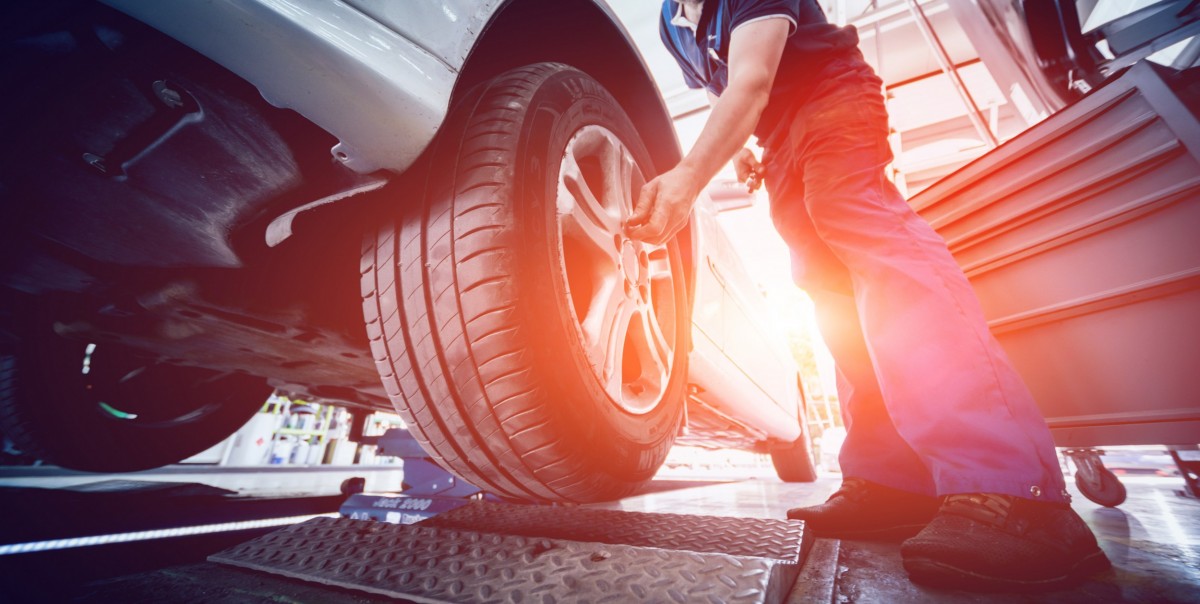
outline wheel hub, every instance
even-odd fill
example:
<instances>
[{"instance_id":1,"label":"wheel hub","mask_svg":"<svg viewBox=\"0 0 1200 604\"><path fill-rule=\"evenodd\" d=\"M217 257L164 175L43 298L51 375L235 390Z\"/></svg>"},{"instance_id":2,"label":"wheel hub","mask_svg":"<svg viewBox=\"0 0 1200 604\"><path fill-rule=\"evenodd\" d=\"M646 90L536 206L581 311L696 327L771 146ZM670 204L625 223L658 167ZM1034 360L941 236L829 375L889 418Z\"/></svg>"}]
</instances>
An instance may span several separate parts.
<instances>
[{"instance_id":1,"label":"wheel hub","mask_svg":"<svg viewBox=\"0 0 1200 604\"><path fill-rule=\"evenodd\" d=\"M561 265L565 274L572 309L593 374L615 405L631 414L645 414L656 408L662 400L669 381L679 336L676 332L675 288L681 284L673 275L667 248L625 238L624 225L632 213L633 202L645 181L634 157L615 134L599 126L587 126L578 131L567 144L562 160L556 204L562 250Z\"/></svg>"}]
</instances>

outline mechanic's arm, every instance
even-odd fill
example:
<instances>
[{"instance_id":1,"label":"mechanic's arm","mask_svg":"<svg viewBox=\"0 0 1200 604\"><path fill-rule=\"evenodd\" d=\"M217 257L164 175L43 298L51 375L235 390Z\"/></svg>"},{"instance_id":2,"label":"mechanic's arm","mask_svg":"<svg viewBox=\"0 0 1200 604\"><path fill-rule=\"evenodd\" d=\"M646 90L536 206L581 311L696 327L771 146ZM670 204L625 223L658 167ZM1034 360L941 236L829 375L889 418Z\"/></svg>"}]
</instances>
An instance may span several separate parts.
<instances>
[{"instance_id":1,"label":"mechanic's arm","mask_svg":"<svg viewBox=\"0 0 1200 604\"><path fill-rule=\"evenodd\" d=\"M627 226L627 232L630 237L654 244L663 244L685 225L693 205L701 190L747 141L767 104L771 88L789 32L790 22L783 18L773 18L749 23L736 29L731 39L728 70L728 86L716 102L696 144L684 159L674 168L651 181L643 187Z\"/></svg>"},{"instance_id":2,"label":"mechanic's arm","mask_svg":"<svg viewBox=\"0 0 1200 604\"><path fill-rule=\"evenodd\" d=\"M747 147L743 148L736 152L732 159L735 170L737 181L747 184L747 192L751 194L760 186L766 173L766 167L758 159L754 152ZM710 107L715 107L720 97L706 89L707 96Z\"/></svg>"}]
</instances>

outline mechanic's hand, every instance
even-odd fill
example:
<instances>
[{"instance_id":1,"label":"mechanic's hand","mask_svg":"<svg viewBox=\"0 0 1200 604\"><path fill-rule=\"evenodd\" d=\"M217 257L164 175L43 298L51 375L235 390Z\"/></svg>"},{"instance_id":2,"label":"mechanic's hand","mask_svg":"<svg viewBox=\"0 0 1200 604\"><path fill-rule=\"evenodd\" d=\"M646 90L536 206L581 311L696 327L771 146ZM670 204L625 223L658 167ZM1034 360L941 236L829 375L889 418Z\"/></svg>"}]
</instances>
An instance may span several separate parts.
<instances>
[{"instance_id":1,"label":"mechanic's hand","mask_svg":"<svg viewBox=\"0 0 1200 604\"><path fill-rule=\"evenodd\" d=\"M761 184L766 172L766 167L755 157L754 152L747 148L743 148L734 155L733 162L738 181L747 184L747 193L753 193Z\"/></svg>"},{"instance_id":2,"label":"mechanic's hand","mask_svg":"<svg viewBox=\"0 0 1200 604\"><path fill-rule=\"evenodd\" d=\"M626 224L626 234L631 238L655 245L664 244L686 225L693 205L704 183L690 170L680 165L648 182L642 188L632 214Z\"/></svg>"}]
</instances>

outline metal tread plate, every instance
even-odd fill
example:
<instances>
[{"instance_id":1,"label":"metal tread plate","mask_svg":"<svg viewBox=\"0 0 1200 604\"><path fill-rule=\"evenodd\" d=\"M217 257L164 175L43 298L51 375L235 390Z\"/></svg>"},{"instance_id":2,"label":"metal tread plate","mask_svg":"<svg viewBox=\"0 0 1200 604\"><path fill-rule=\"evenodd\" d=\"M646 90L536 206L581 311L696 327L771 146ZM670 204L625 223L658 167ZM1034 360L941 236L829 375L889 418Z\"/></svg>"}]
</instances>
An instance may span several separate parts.
<instances>
[{"instance_id":1,"label":"metal tread plate","mask_svg":"<svg viewBox=\"0 0 1200 604\"><path fill-rule=\"evenodd\" d=\"M420 602L702 602L782 602L798 573L802 542L799 533L789 556L772 557L675 550L652 547L487 533L424 525L400 525L323 517L286 528L209 557L210 561ZM748 519L723 519L736 524ZM779 545L773 553L784 553Z\"/></svg>"},{"instance_id":2,"label":"metal tread plate","mask_svg":"<svg viewBox=\"0 0 1200 604\"><path fill-rule=\"evenodd\" d=\"M421 525L500 534L564 539L574 541L619 544L677 550L770 558L785 562L798 563L802 553L799 548L804 536L804 524L800 521L621 511L574 507L557 507L477 502L425 520Z\"/></svg>"}]
</instances>

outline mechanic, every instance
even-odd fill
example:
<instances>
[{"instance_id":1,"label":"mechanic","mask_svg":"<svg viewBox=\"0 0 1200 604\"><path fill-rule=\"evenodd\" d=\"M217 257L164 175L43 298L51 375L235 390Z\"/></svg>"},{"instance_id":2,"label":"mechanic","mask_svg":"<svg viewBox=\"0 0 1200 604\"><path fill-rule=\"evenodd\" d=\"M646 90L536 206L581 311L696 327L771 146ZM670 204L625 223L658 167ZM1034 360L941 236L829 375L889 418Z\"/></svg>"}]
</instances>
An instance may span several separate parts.
<instances>
[{"instance_id":1,"label":"mechanic","mask_svg":"<svg viewBox=\"0 0 1200 604\"><path fill-rule=\"evenodd\" d=\"M794 276L815 302L822 334L838 365L838 390L848 434L840 454L843 484L824 504L790 510L787 517L804 520L817 535L844 538L908 538L900 550L911 580L936 586L992 589L1063 586L1110 564L1087 526L1071 508L1052 438L1032 396L987 328L978 300L941 236L913 212L883 171L892 158L881 81L861 57L855 28L830 25L815 0L663 0L660 37L679 64L688 87L706 89L713 109L695 146L678 165L645 185L626 227L628 236L654 244L664 243L684 226L699 192L731 158L738 177L752 188L764 177L774 223L791 250ZM744 145L753 133L764 151L761 164Z\"/></svg>"}]
</instances>

